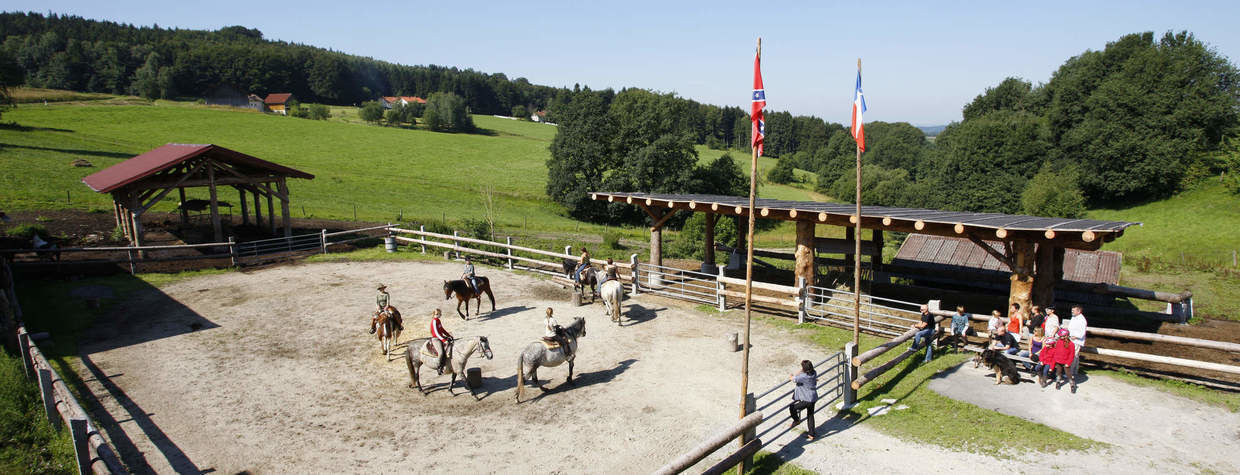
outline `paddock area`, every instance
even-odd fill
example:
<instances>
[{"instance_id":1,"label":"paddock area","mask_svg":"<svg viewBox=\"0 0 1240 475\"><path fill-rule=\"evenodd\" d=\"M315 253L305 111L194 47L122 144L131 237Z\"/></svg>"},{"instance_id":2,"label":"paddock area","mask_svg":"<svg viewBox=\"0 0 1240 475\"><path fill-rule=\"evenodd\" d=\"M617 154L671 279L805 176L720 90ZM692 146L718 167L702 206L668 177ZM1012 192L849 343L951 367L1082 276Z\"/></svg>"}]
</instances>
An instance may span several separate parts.
<instances>
[{"instance_id":1,"label":"paddock area","mask_svg":"<svg viewBox=\"0 0 1240 475\"><path fill-rule=\"evenodd\" d=\"M442 280L460 277L458 263L307 263L201 277L146 291L117 307L82 339L79 374L105 409L94 414L129 467L153 471L280 472L314 470L327 472L406 471L492 472L515 467L522 472L651 472L708 433L733 422L737 416L740 352L728 352L724 335L742 328L735 318L705 315L676 302L645 296L624 301L625 325L619 328L604 315L601 304L571 308L568 291L544 279L491 268L480 269L496 291L497 308L464 322L455 313L455 300L443 299ZM486 335L496 358L472 357L468 366L482 368L483 382L477 401L459 385L453 397L443 386L448 380L423 367L423 383L431 382L432 392L425 397L407 387L410 382L403 358L386 361L368 328L377 282L386 283L407 327L399 342L427 336L430 310L443 308L445 327L456 336ZM581 340L574 387L563 386L567 367L545 368L538 373L553 391L542 395L531 385L522 404L514 403L517 352L543 334L542 316L549 305L563 325L580 315L587 318L587 336ZM801 359L822 359L826 354L780 330L754 325L750 390L762 389L787 377Z\"/></svg>"}]
</instances>

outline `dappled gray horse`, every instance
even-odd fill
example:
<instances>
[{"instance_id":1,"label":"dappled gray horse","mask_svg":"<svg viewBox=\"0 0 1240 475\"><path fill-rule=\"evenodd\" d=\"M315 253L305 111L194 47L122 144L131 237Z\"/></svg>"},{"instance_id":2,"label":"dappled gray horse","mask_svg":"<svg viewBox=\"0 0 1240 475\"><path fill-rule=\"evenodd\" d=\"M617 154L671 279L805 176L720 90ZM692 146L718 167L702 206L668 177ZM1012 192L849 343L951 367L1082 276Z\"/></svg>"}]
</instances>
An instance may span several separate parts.
<instances>
[{"instance_id":1,"label":"dappled gray horse","mask_svg":"<svg viewBox=\"0 0 1240 475\"><path fill-rule=\"evenodd\" d=\"M453 348L450 361L446 363L446 370L451 373L452 379L448 387L449 393L454 395L452 388L459 375L464 383L466 364L471 355L481 349L486 359L492 359L493 355L486 337L482 336L458 339L453 342ZM431 355L427 349L425 343L429 339L420 339L409 342L406 351L405 358L411 378L410 388L416 388L425 395L425 391L420 384L419 370L422 365L437 366L439 357ZM466 385L473 395L474 390Z\"/></svg>"},{"instance_id":2,"label":"dappled gray horse","mask_svg":"<svg viewBox=\"0 0 1240 475\"><path fill-rule=\"evenodd\" d=\"M530 343L522 352L519 357L517 371L518 375L516 400L520 403L526 379L532 381L545 393L548 389L538 382L537 371L538 367L554 367L568 361L568 374L567 383L572 385L573 361L577 354L577 339L585 336L585 319L577 316L568 327L564 328L565 339L569 342L570 354L566 359L564 350L556 343L553 348L550 343L544 340Z\"/></svg>"}]
</instances>

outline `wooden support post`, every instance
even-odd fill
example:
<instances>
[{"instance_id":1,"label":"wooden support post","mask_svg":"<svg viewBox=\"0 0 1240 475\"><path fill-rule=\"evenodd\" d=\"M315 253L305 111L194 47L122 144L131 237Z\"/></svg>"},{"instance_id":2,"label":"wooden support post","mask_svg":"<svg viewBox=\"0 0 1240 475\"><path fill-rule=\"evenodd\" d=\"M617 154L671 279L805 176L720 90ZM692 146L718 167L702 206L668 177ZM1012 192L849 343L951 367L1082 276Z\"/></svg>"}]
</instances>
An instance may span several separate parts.
<instances>
[{"instance_id":1,"label":"wooden support post","mask_svg":"<svg viewBox=\"0 0 1240 475\"><path fill-rule=\"evenodd\" d=\"M261 202L261 194L256 186L252 191L253 193L253 200L254 226L261 230L263 224L263 216Z\"/></svg>"},{"instance_id":2,"label":"wooden support post","mask_svg":"<svg viewBox=\"0 0 1240 475\"><path fill-rule=\"evenodd\" d=\"M229 242L228 248L229 248L231 267L238 267L238 254L237 250L234 236L229 236L228 242Z\"/></svg>"},{"instance_id":3,"label":"wooden support post","mask_svg":"<svg viewBox=\"0 0 1240 475\"><path fill-rule=\"evenodd\" d=\"M798 298L797 296L798 318L798 324L804 324L806 315L808 291L807 281L804 277L798 276L797 280Z\"/></svg>"},{"instance_id":4,"label":"wooden support post","mask_svg":"<svg viewBox=\"0 0 1240 475\"><path fill-rule=\"evenodd\" d=\"M49 425L55 428L59 427L59 419L56 407L53 388L52 371L45 369L39 369L37 372L38 376L38 380L42 396L42 400Z\"/></svg>"},{"instance_id":5,"label":"wooden support post","mask_svg":"<svg viewBox=\"0 0 1240 475\"><path fill-rule=\"evenodd\" d=\"M89 474L93 473L91 466L91 457L89 451L89 438L88 421L83 418L75 418L69 419L69 424L71 439L73 443L75 452L75 457L79 474Z\"/></svg>"},{"instance_id":6,"label":"wooden support post","mask_svg":"<svg viewBox=\"0 0 1240 475\"><path fill-rule=\"evenodd\" d=\"M241 208L242 225L248 225L250 220L249 216L248 205L246 196L246 192L244 188L238 185L237 189L239 194L240 210ZM183 191L182 192L182 196L184 196Z\"/></svg>"},{"instance_id":7,"label":"wooden support post","mask_svg":"<svg viewBox=\"0 0 1240 475\"><path fill-rule=\"evenodd\" d=\"M276 231L276 228L274 212L274 203L273 192L272 194L269 188L266 196L267 206L268 233L274 235Z\"/></svg>"},{"instance_id":8,"label":"wooden support post","mask_svg":"<svg viewBox=\"0 0 1240 475\"><path fill-rule=\"evenodd\" d=\"M715 255L715 241L714 237L716 220L716 214L707 212L705 216L704 249L702 270L705 272L715 273L714 267L716 262Z\"/></svg>"},{"instance_id":9,"label":"wooden support post","mask_svg":"<svg viewBox=\"0 0 1240 475\"><path fill-rule=\"evenodd\" d=\"M662 266L662 238L661 227L659 228L651 228L650 249L650 263L657 266Z\"/></svg>"},{"instance_id":10,"label":"wooden support post","mask_svg":"<svg viewBox=\"0 0 1240 475\"><path fill-rule=\"evenodd\" d=\"M285 237L292 237L291 227L290 204L291 196L286 184L286 179L281 177L277 184L277 190L282 195L281 200L282 221Z\"/></svg>"},{"instance_id":11,"label":"wooden support post","mask_svg":"<svg viewBox=\"0 0 1240 475\"><path fill-rule=\"evenodd\" d=\"M634 296L640 294L640 289L638 263L637 254L635 253L630 255L630 264L632 283L632 292Z\"/></svg>"},{"instance_id":12,"label":"wooden support post","mask_svg":"<svg viewBox=\"0 0 1240 475\"><path fill-rule=\"evenodd\" d=\"M215 166L214 162L209 162L206 166L207 170L209 185L208 183L210 202L210 206L211 220L213 228L214 242L219 242L223 240L223 232L218 207L218 198L215 180Z\"/></svg>"},{"instance_id":13,"label":"wooden support post","mask_svg":"<svg viewBox=\"0 0 1240 475\"><path fill-rule=\"evenodd\" d=\"M750 442L756 439L756 425L745 430L741 437L741 447L742 449ZM753 414L756 410L756 399L753 393L746 393L745 398L745 410L746 414ZM738 465L738 474L744 474L746 467L753 467L753 459L752 455L743 458Z\"/></svg>"},{"instance_id":14,"label":"wooden support post","mask_svg":"<svg viewBox=\"0 0 1240 475\"><path fill-rule=\"evenodd\" d=\"M507 236L506 239L506 243L509 247L506 248L506 253L509 257L507 260L507 269L514 269L514 262L511 256L513 255L513 251L511 247L512 245L512 236Z\"/></svg>"},{"instance_id":15,"label":"wooden support post","mask_svg":"<svg viewBox=\"0 0 1240 475\"><path fill-rule=\"evenodd\" d=\"M35 376L33 365L29 348L29 334L24 331L18 333L19 348L26 377L32 380Z\"/></svg>"},{"instance_id":16,"label":"wooden support post","mask_svg":"<svg viewBox=\"0 0 1240 475\"><path fill-rule=\"evenodd\" d=\"M455 259L460 259L460 252L455 249L459 248L460 244L457 240L453 240L454 252ZM456 237L458 236L458 232L457 230L453 230L453 236Z\"/></svg>"},{"instance_id":17,"label":"wooden support post","mask_svg":"<svg viewBox=\"0 0 1240 475\"><path fill-rule=\"evenodd\" d=\"M142 237L143 231L141 223L141 215L133 211L130 211L130 217L133 228L133 236L131 240L133 246L138 247L142 246ZM140 252L139 256L143 256L145 252Z\"/></svg>"},{"instance_id":18,"label":"wooden support post","mask_svg":"<svg viewBox=\"0 0 1240 475\"><path fill-rule=\"evenodd\" d=\"M321 229L320 235L321 243L321 250L322 254L327 254L327 233L326 229Z\"/></svg>"},{"instance_id":19,"label":"wooden support post","mask_svg":"<svg viewBox=\"0 0 1240 475\"><path fill-rule=\"evenodd\" d=\"M420 247L421 253L424 254L426 253L426 248L425 244L421 244ZM425 233L425 229L424 225L420 225L419 227L419 231L423 233ZM424 234L420 234L418 239L424 241L426 238Z\"/></svg>"},{"instance_id":20,"label":"wooden support post","mask_svg":"<svg viewBox=\"0 0 1240 475\"><path fill-rule=\"evenodd\" d=\"M1013 253L1012 262L1015 266L1012 271L1008 305L1019 302L1022 311L1026 311L1032 304L1034 277L1034 269L1036 257L1034 244L1027 241L1012 241L1012 249Z\"/></svg>"},{"instance_id":21,"label":"wooden support post","mask_svg":"<svg viewBox=\"0 0 1240 475\"><path fill-rule=\"evenodd\" d=\"M853 253L846 253L844 259L845 263L844 268L845 273L851 274L853 271L852 267L855 259ZM850 226L845 228L845 241L850 242L857 238L854 227ZM859 292L859 290L855 288L848 289L853 292Z\"/></svg>"},{"instance_id":22,"label":"wooden support post","mask_svg":"<svg viewBox=\"0 0 1240 475\"><path fill-rule=\"evenodd\" d=\"M115 223L116 227L123 229L122 224L122 215L119 203L115 194L113 194L113 207Z\"/></svg>"},{"instance_id":23,"label":"wooden support post","mask_svg":"<svg viewBox=\"0 0 1240 475\"><path fill-rule=\"evenodd\" d=\"M717 307L720 312L726 311L726 302L725 285L721 279L726 276L726 268L721 266L718 270L718 278L716 282Z\"/></svg>"},{"instance_id":24,"label":"wooden support post","mask_svg":"<svg viewBox=\"0 0 1240 475\"><path fill-rule=\"evenodd\" d=\"M882 229L872 229L872 239L875 249L875 253L872 257L872 268L875 274L872 279L877 280L877 272L880 270L884 260L883 257L884 237Z\"/></svg>"},{"instance_id":25,"label":"wooden support post","mask_svg":"<svg viewBox=\"0 0 1240 475\"><path fill-rule=\"evenodd\" d=\"M794 275L793 284L795 285L802 280L810 285L814 285L814 261L813 257L814 249L814 245L815 223L806 221L796 221L796 241Z\"/></svg>"},{"instance_id":26,"label":"wooden support post","mask_svg":"<svg viewBox=\"0 0 1240 475\"><path fill-rule=\"evenodd\" d=\"M846 342L844 350L846 361L843 373L844 379L842 382L843 388L843 400L841 409L847 409L853 407L857 401L857 390L852 388L852 383L858 378L859 366L852 363L859 354L858 346L852 342Z\"/></svg>"}]
</instances>

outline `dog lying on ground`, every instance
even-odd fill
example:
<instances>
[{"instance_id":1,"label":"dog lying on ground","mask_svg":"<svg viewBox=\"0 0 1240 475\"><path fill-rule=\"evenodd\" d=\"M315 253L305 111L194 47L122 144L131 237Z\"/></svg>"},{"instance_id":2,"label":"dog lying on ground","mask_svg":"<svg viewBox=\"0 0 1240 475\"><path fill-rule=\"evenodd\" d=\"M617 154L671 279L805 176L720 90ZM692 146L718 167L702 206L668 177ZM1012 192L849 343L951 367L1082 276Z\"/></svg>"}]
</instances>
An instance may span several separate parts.
<instances>
[{"instance_id":1,"label":"dog lying on ground","mask_svg":"<svg viewBox=\"0 0 1240 475\"><path fill-rule=\"evenodd\" d=\"M979 356L975 363L975 367L977 367L977 362L983 363L990 369L994 371L996 385L1002 383L1004 378L1008 378L1009 384L1018 384L1021 379L1014 363L1003 354L1002 352L990 349L985 349Z\"/></svg>"}]
</instances>

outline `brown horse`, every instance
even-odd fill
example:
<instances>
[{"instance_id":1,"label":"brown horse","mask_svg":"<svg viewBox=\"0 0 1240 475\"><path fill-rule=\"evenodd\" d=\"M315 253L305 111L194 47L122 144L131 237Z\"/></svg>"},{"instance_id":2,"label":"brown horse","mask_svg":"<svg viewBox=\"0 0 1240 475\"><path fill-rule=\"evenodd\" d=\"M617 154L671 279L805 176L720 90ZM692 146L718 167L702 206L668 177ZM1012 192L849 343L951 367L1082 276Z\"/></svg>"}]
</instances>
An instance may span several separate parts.
<instances>
[{"instance_id":1,"label":"brown horse","mask_svg":"<svg viewBox=\"0 0 1240 475\"><path fill-rule=\"evenodd\" d=\"M495 309L495 300L490 287L488 278L480 276L475 277L478 287L477 289L472 288L463 280L458 280L444 281L444 286L445 300L451 299L452 295L456 295L458 301L457 310L458 314L462 319L467 320L467 316L469 312L469 300L473 299L477 300L477 310L476 314L480 316L481 306L481 297L484 292L489 297L492 308L492 313ZM466 311L462 315L460 308L462 301L465 305Z\"/></svg>"},{"instance_id":2,"label":"brown horse","mask_svg":"<svg viewBox=\"0 0 1240 475\"><path fill-rule=\"evenodd\" d=\"M578 261L574 259L564 259L562 265L566 277L574 282L574 290L578 291L583 301L585 294L585 287L589 286L591 290L590 295L592 304L597 294L597 276L592 267L587 266L580 274L580 280L573 280L575 271L578 266Z\"/></svg>"},{"instance_id":3,"label":"brown horse","mask_svg":"<svg viewBox=\"0 0 1240 475\"><path fill-rule=\"evenodd\" d=\"M385 312L375 312L372 317L370 333L376 334L380 344L382 353L386 356L390 356L391 350L395 347L401 332L399 321L400 321L400 314L394 307L388 306Z\"/></svg>"}]
</instances>

